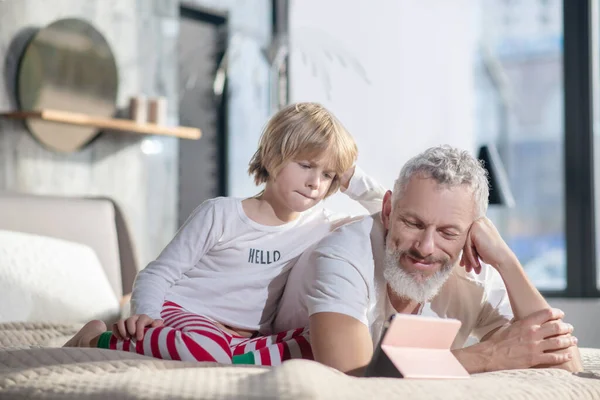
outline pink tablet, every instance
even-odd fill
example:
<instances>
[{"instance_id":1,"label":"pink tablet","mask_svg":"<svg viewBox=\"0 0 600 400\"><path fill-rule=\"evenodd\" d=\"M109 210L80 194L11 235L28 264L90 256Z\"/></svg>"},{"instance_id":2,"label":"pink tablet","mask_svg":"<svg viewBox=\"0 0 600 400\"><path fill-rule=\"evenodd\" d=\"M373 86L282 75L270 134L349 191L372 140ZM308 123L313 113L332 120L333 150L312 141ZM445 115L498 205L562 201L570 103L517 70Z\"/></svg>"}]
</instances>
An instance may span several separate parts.
<instances>
[{"instance_id":1,"label":"pink tablet","mask_svg":"<svg viewBox=\"0 0 600 400\"><path fill-rule=\"evenodd\" d=\"M366 376L392 376L408 378L441 378L445 379L468 378L469 374L451 352L450 348L461 325L460 321L453 319L445 319L403 314L396 314L383 334L380 344L380 349L376 349L373 359L367 370Z\"/></svg>"}]
</instances>

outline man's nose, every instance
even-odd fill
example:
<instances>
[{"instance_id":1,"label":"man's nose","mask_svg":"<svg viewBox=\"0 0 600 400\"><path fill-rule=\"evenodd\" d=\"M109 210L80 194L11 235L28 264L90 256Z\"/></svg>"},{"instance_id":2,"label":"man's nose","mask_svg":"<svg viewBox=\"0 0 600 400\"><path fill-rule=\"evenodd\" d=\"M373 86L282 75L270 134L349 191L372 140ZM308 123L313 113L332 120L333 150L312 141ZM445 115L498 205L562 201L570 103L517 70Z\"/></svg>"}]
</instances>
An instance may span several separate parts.
<instances>
[{"instance_id":1,"label":"man's nose","mask_svg":"<svg viewBox=\"0 0 600 400\"><path fill-rule=\"evenodd\" d=\"M421 233L415 246L418 251L425 257L426 257L434 253L435 245L435 240L434 236L435 232L433 228L425 228Z\"/></svg>"}]
</instances>

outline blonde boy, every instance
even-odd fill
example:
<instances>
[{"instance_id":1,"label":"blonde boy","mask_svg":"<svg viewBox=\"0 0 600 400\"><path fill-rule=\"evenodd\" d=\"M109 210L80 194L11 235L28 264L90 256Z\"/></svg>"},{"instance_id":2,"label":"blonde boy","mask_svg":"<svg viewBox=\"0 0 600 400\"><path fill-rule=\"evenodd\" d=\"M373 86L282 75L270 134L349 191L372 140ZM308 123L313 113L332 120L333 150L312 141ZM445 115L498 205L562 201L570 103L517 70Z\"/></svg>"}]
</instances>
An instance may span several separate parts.
<instances>
[{"instance_id":1,"label":"blonde boy","mask_svg":"<svg viewBox=\"0 0 600 400\"><path fill-rule=\"evenodd\" d=\"M265 184L264 190L254 197L245 199L222 197L206 201L197 208L156 260L139 273L134 286L132 298L133 317L115 323L111 333L101 321L91 321L64 346L97 347L129 351L165 359L208 361L276 365L289 358L313 358L307 338L307 330L303 328L272 334L271 325L290 270L304 250L327 234L341 219L316 204L342 187L347 195L363 204L369 212L376 212L386 191L352 166L358 154L355 142L334 115L319 104L300 103L288 106L273 116L265 128L257 151L250 162L249 171L257 184Z\"/></svg>"}]
</instances>

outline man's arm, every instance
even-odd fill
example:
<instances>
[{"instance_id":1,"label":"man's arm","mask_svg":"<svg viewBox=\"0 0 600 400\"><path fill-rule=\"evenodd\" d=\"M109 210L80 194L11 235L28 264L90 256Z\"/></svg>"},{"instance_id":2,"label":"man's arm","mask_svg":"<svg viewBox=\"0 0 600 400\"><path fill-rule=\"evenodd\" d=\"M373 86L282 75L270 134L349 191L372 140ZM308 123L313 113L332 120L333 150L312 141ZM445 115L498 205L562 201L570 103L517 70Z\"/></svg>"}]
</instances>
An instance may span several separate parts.
<instances>
[{"instance_id":1,"label":"man's arm","mask_svg":"<svg viewBox=\"0 0 600 400\"><path fill-rule=\"evenodd\" d=\"M522 320L533 313L550 308L550 306L529 279L520 263L512 251L512 256L502 263L497 268L505 284L513 312L516 320ZM573 372L577 372L583 370L581 359L578 348L576 345L577 341L576 337L571 337L571 332L567 333L572 341L572 346L554 351L558 354L570 354L571 356L569 360L563 364L556 365L557 368L561 368ZM539 366L551 366L546 363L540 363ZM548 337L554 337L551 333Z\"/></svg>"},{"instance_id":2,"label":"man's arm","mask_svg":"<svg viewBox=\"0 0 600 400\"><path fill-rule=\"evenodd\" d=\"M514 316L516 321L525 320L534 313L550 309L549 305L529 279L516 256L504 241L491 221L484 217L474 222L468 235L461 263L468 271L472 269L479 273L481 269L479 258L496 269L504 281ZM560 354L570 354L569 361L556 367L574 372L582 370L582 366L578 348L574 345L556 351ZM552 335L541 339L553 338ZM528 329L534 330L535 326ZM567 339L572 342L571 338Z\"/></svg>"},{"instance_id":3,"label":"man's arm","mask_svg":"<svg viewBox=\"0 0 600 400\"><path fill-rule=\"evenodd\" d=\"M374 219L367 217L332 233L322 240L303 261L309 265L301 281L301 285L304 291L303 297L308 315L312 349L315 360L342 371L349 373L368 364L373 352L373 346L368 325L368 311L372 305L374 268L369 234L373 228Z\"/></svg>"},{"instance_id":4,"label":"man's arm","mask_svg":"<svg viewBox=\"0 0 600 400\"><path fill-rule=\"evenodd\" d=\"M312 349L315 361L319 362L351 375L362 376L364 370L370 361L373 353L373 346L369 330L362 322L345 314L330 312L322 312L310 315L310 333Z\"/></svg>"}]
</instances>

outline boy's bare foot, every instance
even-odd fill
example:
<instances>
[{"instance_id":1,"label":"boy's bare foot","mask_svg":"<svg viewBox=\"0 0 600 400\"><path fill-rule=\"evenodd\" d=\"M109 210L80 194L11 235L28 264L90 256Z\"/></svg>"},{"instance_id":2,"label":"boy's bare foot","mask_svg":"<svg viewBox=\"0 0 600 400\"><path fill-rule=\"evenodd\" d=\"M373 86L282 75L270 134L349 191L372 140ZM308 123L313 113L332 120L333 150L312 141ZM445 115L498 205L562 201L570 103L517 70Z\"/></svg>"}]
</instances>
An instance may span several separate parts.
<instances>
[{"instance_id":1,"label":"boy's bare foot","mask_svg":"<svg viewBox=\"0 0 600 400\"><path fill-rule=\"evenodd\" d=\"M93 320L84 325L78 333L66 343L62 347L91 347L90 342L101 334L107 331L106 325L103 321L97 320Z\"/></svg>"}]
</instances>

